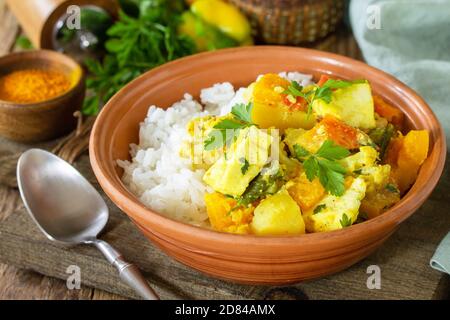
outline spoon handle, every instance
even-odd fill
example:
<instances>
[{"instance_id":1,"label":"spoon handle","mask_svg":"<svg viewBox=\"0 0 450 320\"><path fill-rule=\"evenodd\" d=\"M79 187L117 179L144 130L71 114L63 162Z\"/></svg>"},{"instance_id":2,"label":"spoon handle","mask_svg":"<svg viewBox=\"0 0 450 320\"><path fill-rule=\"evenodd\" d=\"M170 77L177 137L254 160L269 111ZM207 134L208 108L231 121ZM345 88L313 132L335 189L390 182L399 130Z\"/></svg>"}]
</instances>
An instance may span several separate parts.
<instances>
[{"instance_id":1,"label":"spoon handle","mask_svg":"<svg viewBox=\"0 0 450 320\"><path fill-rule=\"evenodd\" d=\"M137 292L140 296L146 300L159 300L159 297L156 293L148 284L146 280L142 275L138 268L133 264L127 262L119 252L106 242L102 240L95 240L94 243L97 248L103 253L106 258L112 265L116 267L119 272L120 278Z\"/></svg>"}]
</instances>

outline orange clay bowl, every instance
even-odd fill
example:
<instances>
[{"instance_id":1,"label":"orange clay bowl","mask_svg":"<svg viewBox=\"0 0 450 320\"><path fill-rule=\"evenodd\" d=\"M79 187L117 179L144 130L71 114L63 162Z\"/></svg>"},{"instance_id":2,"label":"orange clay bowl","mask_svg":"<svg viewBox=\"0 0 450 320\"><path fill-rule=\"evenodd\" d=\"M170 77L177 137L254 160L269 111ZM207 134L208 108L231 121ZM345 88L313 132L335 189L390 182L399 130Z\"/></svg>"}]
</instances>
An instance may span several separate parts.
<instances>
[{"instance_id":1,"label":"orange clay bowl","mask_svg":"<svg viewBox=\"0 0 450 320\"><path fill-rule=\"evenodd\" d=\"M399 81L385 73L360 62L341 56L313 50L286 47L260 46L224 50L196 55L175 61L150 71L128 85L110 100L98 117L91 136L90 149L91 164L101 186L114 203L127 214L147 238L172 257L181 262L211 276L243 283L260 284L286 284L319 277L340 271L369 255L391 236L401 223L410 216L423 204L438 182L444 166L446 153L445 136L440 124L428 105L412 90ZM374 91L404 112L408 129L427 129L430 133L430 153L419 173L417 180L411 189L398 204L377 218L337 231L293 236L261 237L250 235L237 235L217 232L171 220L144 206L121 182L122 171L116 164L116 159L129 159L129 144L138 142L139 123L144 120L149 106L154 104L165 108L177 101L187 92L198 97L200 90L215 83L229 81L236 87L249 85L260 74L293 70L311 74L317 78L324 73L345 79L369 79Z\"/></svg>"}]
</instances>

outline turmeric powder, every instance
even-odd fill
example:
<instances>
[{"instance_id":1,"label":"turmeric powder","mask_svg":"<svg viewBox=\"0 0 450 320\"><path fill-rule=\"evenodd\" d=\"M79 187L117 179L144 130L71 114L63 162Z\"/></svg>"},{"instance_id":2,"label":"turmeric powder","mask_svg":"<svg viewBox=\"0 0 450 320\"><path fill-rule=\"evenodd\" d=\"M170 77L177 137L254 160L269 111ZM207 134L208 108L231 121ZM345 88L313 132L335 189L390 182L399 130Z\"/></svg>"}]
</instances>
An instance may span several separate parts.
<instances>
[{"instance_id":1,"label":"turmeric powder","mask_svg":"<svg viewBox=\"0 0 450 320\"><path fill-rule=\"evenodd\" d=\"M71 84L68 78L62 73L58 71L35 69L29 69L27 70L21 70L12 72L0 78L0 100L18 103L36 103L48 100L58 96L69 90Z\"/></svg>"}]
</instances>

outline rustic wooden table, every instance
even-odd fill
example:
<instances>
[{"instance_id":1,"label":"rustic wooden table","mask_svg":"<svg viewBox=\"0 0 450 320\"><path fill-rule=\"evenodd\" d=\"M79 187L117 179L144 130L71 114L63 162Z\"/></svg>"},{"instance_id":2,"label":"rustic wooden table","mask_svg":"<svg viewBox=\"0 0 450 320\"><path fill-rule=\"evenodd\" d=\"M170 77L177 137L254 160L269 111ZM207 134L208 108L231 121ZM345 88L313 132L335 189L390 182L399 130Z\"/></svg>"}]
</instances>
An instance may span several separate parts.
<instances>
[{"instance_id":1,"label":"rustic wooden table","mask_svg":"<svg viewBox=\"0 0 450 320\"><path fill-rule=\"evenodd\" d=\"M192 294L186 297L239 298L303 298L329 298L353 299L358 298L404 298L441 299L449 297L450 281L448 277L432 270L426 265L439 239L450 227L449 215L437 215L421 224L425 215L442 207L443 203L449 203L448 193L444 190L450 190L450 175L448 171L444 175L444 182L424 208L399 230L381 250L365 261L340 274L297 286L287 290L278 291L271 288L247 287L229 284L207 278L172 261L148 244L143 244L143 248L159 259L155 266L167 269L176 268L182 275L173 282L192 284ZM50 246L25 217L17 190L3 185L0 180L0 226L3 226L3 236L11 235L17 238L0 244L0 251L12 248L10 252L0 252L5 261L11 261L16 265L30 268L45 274L59 275L57 268L51 264L24 257L33 255L33 251L49 249L45 254L49 257L78 261L88 268L91 262L85 260L98 260L96 266L102 270L92 272L105 273L110 272L101 257L95 256L88 250L81 249L70 252L55 246ZM79 290L68 290L65 282L52 277L44 276L35 272L0 263L0 299L125 299L124 296L133 297L126 289L115 283L111 285L104 279L88 276L87 284L123 294L123 296L84 286ZM0 0L0 56L16 50L14 43L21 31L16 20L4 4L4 0ZM348 30L342 28L337 33L314 45L315 48L344 54L357 59L362 59L359 49ZM376 263L382 265L386 273L383 292L369 292L365 286L366 270L367 265ZM112 209L113 213L112 218L117 217L118 222L111 238L133 234L134 241L143 241L130 224L117 209ZM0 138L0 157L13 153L21 152L32 146L16 144ZM90 179L94 180L88 162L88 156L84 155L76 165ZM176 287L171 286L165 294L167 298L179 297ZM154 265L144 259L140 264L146 271L153 270ZM29 241L23 245L23 257L16 257L17 245L22 242ZM9 169L2 163L0 167L0 175ZM49 142L38 147L49 148L56 142ZM154 271L160 278L165 275L164 271ZM15 220L6 219L14 213ZM27 236L21 236L21 227ZM134 257L131 250L127 255Z\"/></svg>"}]
</instances>

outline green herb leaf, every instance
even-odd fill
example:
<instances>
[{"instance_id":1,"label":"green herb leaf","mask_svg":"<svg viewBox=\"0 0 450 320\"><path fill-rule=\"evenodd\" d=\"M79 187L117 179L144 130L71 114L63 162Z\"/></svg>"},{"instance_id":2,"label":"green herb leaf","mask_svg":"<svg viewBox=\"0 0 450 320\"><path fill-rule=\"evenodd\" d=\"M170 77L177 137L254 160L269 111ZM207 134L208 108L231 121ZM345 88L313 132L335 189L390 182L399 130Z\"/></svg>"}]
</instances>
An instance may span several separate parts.
<instances>
[{"instance_id":1,"label":"green herb leaf","mask_svg":"<svg viewBox=\"0 0 450 320\"><path fill-rule=\"evenodd\" d=\"M389 183L388 184L387 183L385 187L389 192L394 193L400 193L399 189L393 184Z\"/></svg>"},{"instance_id":2,"label":"green herb leaf","mask_svg":"<svg viewBox=\"0 0 450 320\"><path fill-rule=\"evenodd\" d=\"M306 175L309 181L313 181L315 177L319 175L319 165L317 160L316 157L312 156L308 158L303 162L303 164Z\"/></svg>"},{"instance_id":3,"label":"green herb leaf","mask_svg":"<svg viewBox=\"0 0 450 320\"><path fill-rule=\"evenodd\" d=\"M312 155L300 146L294 145L295 156L298 160L303 161L303 166L307 177L309 181L313 181L314 178L318 177L323 187L331 194L337 196L342 196L345 191L344 182L344 178L346 171L344 167L336 161L344 158L350 154L348 150L335 144L332 140L326 140L316 153Z\"/></svg>"},{"instance_id":4,"label":"green herb leaf","mask_svg":"<svg viewBox=\"0 0 450 320\"><path fill-rule=\"evenodd\" d=\"M288 87L283 93L289 95L291 95L295 97L305 97L305 94L302 92L303 88L298 82L294 81L292 81L290 85Z\"/></svg>"},{"instance_id":5,"label":"green herb leaf","mask_svg":"<svg viewBox=\"0 0 450 320\"><path fill-rule=\"evenodd\" d=\"M21 35L16 39L15 45L21 49L24 50L30 50L34 48L33 44L31 42L28 37Z\"/></svg>"},{"instance_id":6,"label":"green herb leaf","mask_svg":"<svg viewBox=\"0 0 450 320\"><path fill-rule=\"evenodd\" d=\"M313 214L317 214L321 212L322 210L326 208L326 205L324 204L322 204L318 205L315 209L314 207Z\"/></svg>"},{"instance_id":7,"label":"green herb leaf","mask_svg":"<svg viewBox=\"0 0 450 320\"><path fill-rule=\"evenodd\" d=\"M387 148L391 140L394 136L396 131L395 127L391 124L389 124L384 128L376 128L372 130L369 134L370 138L375 142L375 146L371 146L377 149L379 146L379 150L380 154L379 156L380 160L383 160L386 154Z\"/></svg>"},{"instance_id":8,"label":"green herb leaf","mask_svg":"<svg viewBox=\"0 0 450 320\"><path fill-rule=\"evenodd\" d=\"M253 109L253 105L252 103L248 103L247 105L240 103L242 104L237 104L232 107L231 114L233 114L236 119L249 124L252 123L251 115L252 107Z\"/></svg>"},{"instance_id":9,"label":"green herb leaf","mask_svg":"<svg viewBox=\"0 0 450 320\"><path fill-rule=\"evenodd\" d=\"M342 219L340 219L340 223L343 228L348 227L352 225L352 222L350 218L344 213L342 217Z\"/></svg>"},{"instance_id":10,"label":"green herb leaf","mask_svg":"<svg viewBox=\"0 0 450 320\"><path fill-rule=\"evenodd\" d=\"M87 62L90 73L88 77L87 86L89 92L98 97L98 104L96 108L92 105L95 101L91 99L85 103L82 112L89 115L97 113L101 106L105 103L126 84L143 73L150 69L172 60L195 53L195 45L192 39L178 33L178 27L181 20L179 10L172 5L173 1L155 0L146 0L138 1L130 0L133 4L132 9L126 11L134 16L129 16L122 11L119 12L119 19L108 29L106 45L107 53L102 63Z\"/></svg>"},{"instance_id":11,"label":"green herb leaf","mask_svg":"<svg viewBox=\"0 0 450 320\"><path fill-rule=\"evenodd\" d=\"M227 118L222 120L212 127L217 130L212 130L209 134L207 138L204 143L205 150L211 150L223 147L224 145L228 146L230 142L234 140L239 136L240 130L250 126L256 125L251 122L251 116L252 104L250 103L246 105L242 104L236 104L234 107L233 105L231 114L234 115L232 119ZM217 131L220 131L221 137L223 138L219 139L216 137L212 140L211 135L217 136Z\"/></svg>"},{"instance_id":12,"label":"green herb leaf","mask_svg":"<svg viewBox=\"0 0 450 320\"><path fill-rule=\"evenodd\" d=\"M304 148L300 145L296 144L295 143L293 147L295 154L296 158L298 159L302 159L308 156L310 156L310 152Z\"/></svg>"},{"instance_id":13,"label":"green herb leaf","mask_svg":"<svg viewBox=\"0 0 450 320\"><path fill-rule=\"evenodd\" d=\"M357 175L363 174L362 173L362 169L356 169L358 170L354 170L353 173Z\"/></svg>"},{"instance_id":14,"label":"green herb leaf","mask_svg":"<svg viewBox=\"0 0 450 320\"><path fill-rule=\"evenodd\" d=\"M340 160L350 155L350 152L346 149L336 144L335 144L333 140L326 140L319 149L316 154L317 156L322 157L329 160Z\"/></svg>"},{"instance_id":15,"label":"green herb leaf","mask_svg":"<svg viewBox=\"0 0 450 320\"><path fill-rule=\"evenodd\" d=\"M240 163L242 164L241 169L242 176L243 175L245 175L249 168L249 164L248 160L243 157L239 159Z\"/></svg>"},{"instance_id":16,"label":"green herb leaf","mask_svg":"<svg viewBox=\"0 0 450 320\"><path fill-rule=\"evenodd\" d=\"M225 130L230 129L241 129L246 127L248 125L240 122L238 122L232 119L223 119L212 128Z\"/></svg>"}]
</instances>

